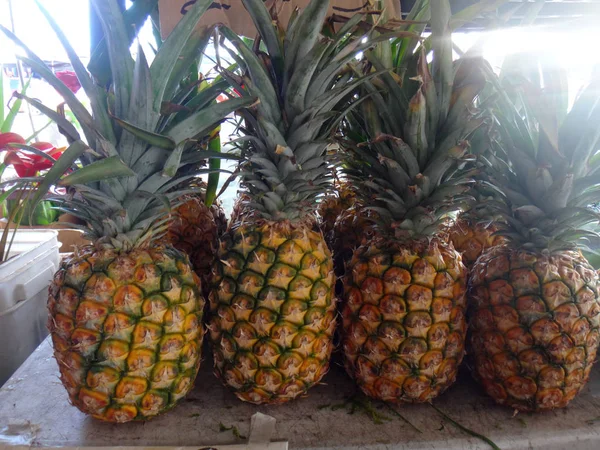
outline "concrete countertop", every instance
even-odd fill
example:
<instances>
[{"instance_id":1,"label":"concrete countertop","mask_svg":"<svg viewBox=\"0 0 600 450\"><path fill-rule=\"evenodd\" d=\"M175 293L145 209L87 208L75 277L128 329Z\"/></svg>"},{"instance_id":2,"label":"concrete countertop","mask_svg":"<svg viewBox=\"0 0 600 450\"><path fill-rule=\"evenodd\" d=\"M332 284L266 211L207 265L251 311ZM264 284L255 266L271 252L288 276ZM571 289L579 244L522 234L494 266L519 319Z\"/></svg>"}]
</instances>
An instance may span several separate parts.
<instances>
[{"instance_id":1,"label":"concrete countertop","mask_svg":"<svg viewBox=\"0 0 600 450\"><path fill-rule=\"evenodd\" d=\"M146 447L153 446L172 447L187 446L197 448L238 443L239 448L267 448L267 446L247 446L244 437L249 435L251 415L258 412L274 417L276 424L272 441L288 441L290 449L480 449L492 448L484 440L473 436L454 425L448 417L465 427L490 439L501 449L600 449L600 370L596 367L586 389L567 409L537 414L520 413L514 416L511 409L497 406L484 395L465 370L458 382L434 403L437 410L430 405L400 405L392 409L377 402L369 403L363 396L355 396L354 401L348 400L354 393L353 384L336 362L321 385L312 389L306 397L282 406L260 407L240 402L212 375L210 355L206 355L194 390L174 410L149 422L115 425L100 422L84 415L69 404L66 392L59 380L50 342L47 338L0 390L0 448L21 445L28 447Z\"/></svg>"}]
</instances>

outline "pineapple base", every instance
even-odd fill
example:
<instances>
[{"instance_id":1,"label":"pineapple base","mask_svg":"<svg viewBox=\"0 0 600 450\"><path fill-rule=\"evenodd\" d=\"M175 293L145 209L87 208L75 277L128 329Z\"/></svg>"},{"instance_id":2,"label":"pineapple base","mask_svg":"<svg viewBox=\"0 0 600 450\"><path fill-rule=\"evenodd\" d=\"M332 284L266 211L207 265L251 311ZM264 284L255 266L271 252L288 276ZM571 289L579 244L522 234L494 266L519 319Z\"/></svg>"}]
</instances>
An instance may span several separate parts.
<instances>
[{"instance_id":1,"label":"pineapple base","mask_svg":"<svg viewBox=\"0 0 600 450\"><path fill-rule=\"evenodd\" d=\"M49 289L49 327L62 382L68 393L71 402L83 412L101 420L112 422L124 422L149 419L172 408L193 386L200 365L203 336L202 319L205 302L200 292L200 281L193 271L187 256L171 247L160 246L123 252L86 246L80 249L70 258L62 262Z\"/></svg>"},{"instance_id":2,"label":"pineapple base","mask_svg":"<svg viewBox=\"0 0 600 450\"><path fill-rule=\"evenodd\" d=\"M295 225L287 221L277 222L244 223L233 227L223 236L213 274L214 286L209 297L211 316L208 328L213 350L216 375L242 400L256 404L271 404L284 403L304 394L328 372L335 324L336 303L334 293L335 279L332 258L321 233L314 232L308 224Z\"/></svg>"},{"instance_id":3,"label":"pineapple base","mask_svg":"<svg viewBox=\"0 0 600 450\"><path fill-rule=\"evenodd\" d=\"M454 383L460 363L463 359L466 335L466 269L453 246L438 238L427 240L402 242L379 239L358 249L350 261L344 281L343 346L346 370L365 394L373 398L389 402L426 402L432 400Z\"/></svg>"},{"instance_id":4,"label":"pineapple base","mask_svg":"<svg viewBox=\"0 0 600 450\"><path fill-rule=\"evenodd\" d=\"M581 390L587 381L597 353L600 334L600 303L598 295L598 275L580 253L575 251L539 252L502 246L490 249L483 254L473 268L469 292L472 334L470 344L474 364L473 373L488 394L498 403L523 411L537 411L565 407Z\"/></svg>"}]
</instances>

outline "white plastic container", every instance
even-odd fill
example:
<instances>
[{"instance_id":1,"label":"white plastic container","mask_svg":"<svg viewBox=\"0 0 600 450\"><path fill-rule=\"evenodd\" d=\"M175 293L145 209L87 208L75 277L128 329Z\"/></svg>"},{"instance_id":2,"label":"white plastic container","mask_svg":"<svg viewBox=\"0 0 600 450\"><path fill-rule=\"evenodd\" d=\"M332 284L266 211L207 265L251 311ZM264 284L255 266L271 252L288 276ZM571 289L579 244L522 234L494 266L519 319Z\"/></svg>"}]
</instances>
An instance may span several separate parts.
<instances>
[{"instance_id":1,"label":"white plastic container","mask_svg":"<svg viewBox=\"0 0 600 450\"><path fill-rule=\"evenodd\" d=\"M0 265L0 387L35 349L48 334L46 304L48 296L48 286L58 268L60 260L58 234L55 230L18 230L10 252L11 259Z\"/></svg>"}]
</instances>

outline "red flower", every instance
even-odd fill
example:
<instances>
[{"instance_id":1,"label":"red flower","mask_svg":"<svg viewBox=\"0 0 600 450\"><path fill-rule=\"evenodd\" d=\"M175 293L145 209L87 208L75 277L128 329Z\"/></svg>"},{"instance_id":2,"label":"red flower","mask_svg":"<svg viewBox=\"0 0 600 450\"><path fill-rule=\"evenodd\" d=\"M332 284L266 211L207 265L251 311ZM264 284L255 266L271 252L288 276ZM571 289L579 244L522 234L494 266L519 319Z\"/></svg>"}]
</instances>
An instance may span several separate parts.
<instances>
[{"instance_id":1,"label":"red flower","mask_svg":"<svg viewBox=\"0 0 600 450\"><path fill-rule=\"evenodd\" d=\"M9 132L5 133L0 133L0 151L8 149L6 147L6 145L11 143L26 144L26 142L24 138L19 135L15 133Z\"/></svg>"},{"instance_id":2,"label":"red flower","mask_svg":"<svg viewBox=\"0 0 600 450\"><path fill-rule=\"evenodd\" d=\"M51 160L25 150L13 148L5 148L9 151L4 160L4 164L12 165L15 169L19 177L33 177L37 176L38 172L51 168L53 164ZM38 142L31 144L31 146L46 153L49 156L55 159L59 158L66 148L56 148L51 144L47 142Z\"/></svg>"},{"instance_id":3,"label":"red flower","mask_svg":"<svg viewBox=\"0 0 600 450\"><path fill-rule=\"evenodd\" d=\"M81 87L81 85L74 71L63 71L55 73L56 77L66 85L73 93L77 93Z\"/></svg>"}]
</instances>

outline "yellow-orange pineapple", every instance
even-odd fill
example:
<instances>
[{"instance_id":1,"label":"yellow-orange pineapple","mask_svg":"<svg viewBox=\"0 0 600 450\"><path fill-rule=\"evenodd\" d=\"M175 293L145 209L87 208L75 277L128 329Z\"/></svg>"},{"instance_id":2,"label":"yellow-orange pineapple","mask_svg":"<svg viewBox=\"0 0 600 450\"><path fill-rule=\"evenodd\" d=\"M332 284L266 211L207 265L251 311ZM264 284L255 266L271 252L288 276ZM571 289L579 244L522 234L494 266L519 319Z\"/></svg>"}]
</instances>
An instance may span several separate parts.
<instances>
[{"instance_id":1,"label":"yellow-orange pineapple","mask_svg":"<svg viewBox=\"0 0 600 450\"><path fill-rule=\"evenodd\" d=\"M322 378L328 369L335 323L334 278L331 255L320 233L311 230L310 225L290 221L268 222L245 222L233 224L222 240L214 281L217 288L210 295L212 317L208 327L214 348L214 362L217 373L234 391L240 399L254 403L284 403L305 392Z\"/></svg>"},{"instance_id":2,"label":"yellow-orange pineapple","mask_svg":"<svg viewBox=\"0 0 600 450\"><path fill-rule=\"evenodd\" d=\"M340 214L335 223L333 229L329 235L328 243L333 252L334 258L334 265L337 277L342 277L345 272L345 268L352 256L354 252L362 243L366 242L375 235L376 231L374 225L377 216L374 212L365 210L363 206L355 201L355 205Z\"/></svg>"},{"instance_id":3,"label":"yellow-orange pineapple","mask_svg":"<svg viewBox=\"0 0 600 450\"><path fill-rule=\"evenodd\" d=\"M204 300L199 290L200 282L193 271L186 256L171 247L140 248L129 251L114 248L98 249L92 245L78 250L73 256L62 262L51 286L48 304L50 316L49 327L62 381L66 388L72 403L81 410L99 419L114 422L123 422L150 418L173 407L192 387L199 368L203 334L202 323Z\"/></svg>"},{"instance_id":4,"label":"yellow-orange pineapple","mask_svg":"<svg viewBox=\"0 0 600 450\"><path fill-rule=\"evenodd\" d=\"M550 83L543 90L522 77L504 77L504 86L497 82L498 96L493 109L501 138L497 154L506 159L501 177L491 177L490 182L511 201L501 223L496 223L506 240L501 245L485 250L474 265L469 285L471 312L471 353L473 357L473 373L495 402L525 411L536 411L564 407L581 391L588 379L600 343L600 302L598 288L598 275L581 251L589 251L588 244L598 239L598 213L590 204L596 200L600 186L593 175L598 165L595 159L599 143L598 126L600 119L600 79L596 79L584 90L567 115L567 105L555 102L566 94ZM515 90L528 107L520 107L509 100ZM548 76L567 77L554 67L543 69ZM550 119L561 125L559 129L542 126L540 113L545 124ZM521 96L522 91L535 97Z\"/></svg>"},{"instance_id":5,"label":"yellow-orange pineapple","mask_svg":"<svg viewBox=\"0 0 600 450\"><path fill-rule=\"evenodd\" d=\"M474 170L478 178L473 185L470 192L474 199L468 205L465 211L461 212L456 220L449 230L449 236L456 250L462 254L465 265L470 269L484 250L504 243L505 239L498 233L502 227L504 220L502 216L508 210L506 198L490 185L488 172L494 171L494 175L499 175L490 165L499 161L491 152L489 143L492 130L482 127L473 138L473 144L476 148L483 149L487 151L483 157L480 155ZM484 157L487 165L480 161Z\"/></svg>"},{"instance_id":6,"label":"yellow-orange pineapple","mask_svg":"<svg viewBox=\"0 0 600 450\"><path fill-rule=\"evenodd\" d=\"M466 291L467 271L460 255L449 240L447 229L452 215L461 209L461 201L469 190L469 178L456 165L467 153L470 144L465 140L483 123L474 102L482 83L463 84L454 79L455 70L452 66L452 44L448 30L449 10L445 1L431 6L433 60L431 73L424 51L399 62L398 72L417 74L412 78L392 77L384 74L371 85L365 84L364 94L368 96L344 123L342 148L346 149L344 164L347 176L354 184L362 205L377 216L376 225L350 259L344 276L343 343L346 370L366 395L377 399L394 402L428 402L437 397L455 381L458 369L465 353L466 325ZM367 60L376 68L393 67L395 59L390 42L382 42L380 51L368 55ZM454 64L475 71L480 61L462 58ZM366 133L362 142L355 142L348 137ZM380 61L387 55L391 60Z\"/></svg>"},{"instance_id":7,"label":"yellow-orange pineapple","mask_svg":"<svg viewBox=\"0 0 600 450\"><path fill-rule=\"evenodd\" d=\"M174 110L187 110L187 87L180 87L181 71L192 65L196 56L194 52L181 53L198 21L211 4L211 0L199 0L188 12L149 65L140 47L134 62L130 53L125 22L114 1L92 0L92 4L98 14L106 36L111 69L116 83L108 92L96 85L77 57L70 59L90 100L92 115L63 84L52 75L52 71L8 30L0 25L0 29L26 51L34 68L62 93L85 133L85 142L74 127L65 125L62 129L71 144L47 174L32 200L32 209L45 193L40 189L45 185L69 186L74 194L61 204L62 208L85 223L86 238L92 242L61 262L49 289L49 326L61 379L72 404L85 413L103 421L120 422L149 419L174 407L193 387L200 363L203 338L202 318L205 301L200 292L201 284L185 254L163 243L168 224L165 219L169 204L186 193L176 188L186 179L185 170L191 162L211 155L197 151L189 142L204 139L203 133L213 129L233 111L251 103L251 99L234 99L218 104L210 104L192 112L185 121L172 121L174 114L160 111L161 105L172 104ZM57 25L40 5L70 56L75 54ZM77 160L82 167L67 174L59 173L75 166Z\"/></svg>"},{"instance_id":8,"label":"yellow-orange pineapple","mask_svg":"<svg viewBox=\"0 0 600 450\"><path fill-rule=\"evenodd\" d=\"M486 391L499 403L524 411L551 409L566 406L581 390L587 381L595 359L600 339L600 304L598 300L598 275L579 251L545 251L521 249L509 243L485 251L472 270L470 300L473 311L471 321L472 336L471 343L474 365L474 374Z\"/></svg>"},{"instance_id":9,"label":"yellow-orange pineapple","mask_svg":"<svg viewBox=\"0 0 600 450\"><path fill-rule=\"evenodd\" d=\"M424 402L435 398L455 381L458 368L463 358L466 333L466 270L457 252L444 240L436 239L410 240L377 238L362 246L354 253L344 280L343 343L346 370L357 382L362 391L371 397L386 401Z\"/></svg>"},{"instance_id":10,"label":"yellow-orange pineapple","mask_svg":"<svg viewBox=\"0 0 600 450\"><path fill-rule=\"evenodd\" d=\"M335 223L342 213L354 206L356 196L351 186L348 182L336 180L334 183L334 189L332 193L326 196L320 201L317 212L320 218L320 227L327 240L331 241L331 234L334 229Z\"/></svg>"},{"instance_id":11,"label":"yellow-orange pineapple","mask_svg":"<svg viewBox=\"0 0 600 450\"><path fill-rule=\"evenodd\" d=\"M176 248L188 254L195 271L207 288L210 283L210 274L212 265L217 252L219 236L223 233L227 225L222 208L216 203L209 207L204 204L201 196L187 196L184 202L171 213L172 217L166 236L166 241Z\"/></svg>"},{"instance_id":12,"label":"yellow-orange pineapple","mask_svg":"<svg viewBox=\"0 0 600 450\"><path fill-rule=\"evenodd\" d=\"M317 199L331 188L333 157L330 153L331 129L341 118L336 106L347 99L354 85L335 75L357 55L353 50L319 34L328 9L328 1L314 0L295 18L293 33L282 29L276 18L271 18L262 0L243 0L267 48L257 54L227 28L222 27L221 32L235 47L239 54L243 76L228 73L228 78L245 80L239 95L259 97L255 107L244 112L246 139L241 140L241 198L228 231L222 239L215 268L215 284L210 295L211 317L209 327L217 374L240 399L258 404L287 402L305 393L322 379L329 366L335 322L336 301L334 291L335 278L332 258L322 233L316 230ZM344 44L355 42L353 38L344 34Z\"/></svg>"},{"instance_id":13,"label":"yellow-orange pineapple","mask_svg":"<svg viewBox=\"0 0 600 450\"><path fill-rule=\"evenodd\" d=\"M495 234L500 230L495 222L488 219L483 220L474 215L467 213L462 213L450 229L449 234L451 240L456 250L462 254L463 260L467 267L471 267L484 250L500 244L504 242L504 237Z\"/></svg>"}]
</instances>

